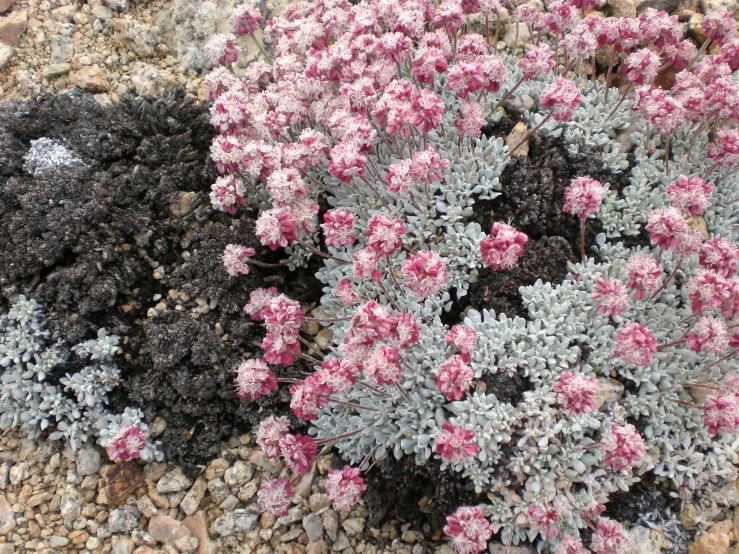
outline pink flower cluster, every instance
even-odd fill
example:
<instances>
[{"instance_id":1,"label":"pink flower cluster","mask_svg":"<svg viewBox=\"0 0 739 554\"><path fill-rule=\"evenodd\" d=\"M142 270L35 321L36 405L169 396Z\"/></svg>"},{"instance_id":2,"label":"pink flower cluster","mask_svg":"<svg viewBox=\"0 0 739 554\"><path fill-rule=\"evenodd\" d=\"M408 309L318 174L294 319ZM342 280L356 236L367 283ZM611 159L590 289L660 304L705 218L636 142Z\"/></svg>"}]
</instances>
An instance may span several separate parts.
<instances>
[{"instance_id":1,"label":"pink flower cluster","mask_svg":"<svg viewBox=\"0 0 739 554\"><path fill-rule=\"evenodd\" d=\"M479 507L474 507L462 506L447 518L447 523L443 529L444 533L451 538L456 549L459 554L478 554L487 549L487 545L492 535L493 531L488 521Z\"/></svg>"},{"instance_id":2,"label":"pink flower cluster","mask_svg":"<svg viewBox=\"0 0 739 554\"><path fill-rule=\"evenodd\" d=\"M492 227L491 234L483 239L480 243L482 258L483 263L494 270L509 269L515 266L523 253L525 245L528 240L528 236L524 233L507 224L500 222L495 222Z\"/></svg>"},{"instance_id":3,"label":"pink flower cluster","mask_svg":"<svg viewBox=\"0 0 739 554\"><path fill-rule=\"evenodd\" d=\"M624 528L617 522L613 520L605 518L601 518L592 536L590 548L594 554L629 554L633 548L633 542L631 538Z\"/></svg>"},{"instance_id":4,"label":"pink flower cluster","mask_svg":"<svg viewBox=\"0 0 739 554\"><path fill-rule=\"evenodd\" d=\"M528 510L528 517L531 527L539 532L545 537L549 539L554 539L558 536L560 531L559 524L559 519L562 512L557 507L550 505L538 506L540 505L531 505Z\"/></svg>"},{"instance_id":5,"label":"pink flower cluster","mask_svg":"<svg viewBox=\"0 0 739 554\"><path fill-rule=\"evenodd\" d=\"M477 333L472 329L464 325L457 324L452 327L445 337L445 342L454 346L455 350L459 352L462 359L466 364L470 362L472 353L477 343Z\"/></svg>"},{"instance_id":6,"label":"pink flower cluster","mask_svg":"<svg viewBox=\"0 0 739 554\"><path fill-rule=\"evenodd\" d=\"M468 365L467 365L461 355L455 355L440 365L436 378L436 384L448 401L457 400L461 400L471 385L474 378L474 370Z\"/></svg>"},{"instance_id":7,"label":"pink flower cluster","mask_svg":"<svg viewBox=\"0 0 739 554\"><path fill-rule=\"evenodd\" d=\"M628 304L629 300L627 287L618 279L607 279L600 276L594 286L591 298L597 303L594 309L603 314L609 314L613 316L621 314Z\"/></svg>"},{"instance_id":8,"label":"pink flower cluster","mask_svg":"<svg viewBox=\"0 0 739 554\"><path fill-rule=\"evenodd\" d=\"M739 427L739 397L735 394L728 394L726 395L711 395L707 396L705 406L703 407L704 415L704 423L708 429L710 434L714 435L724 432L735 432Z\"/></svg>"},{"instance_id":9,"label":"pink flower cluster","mask_svg":"<svg viewBox=\"0 0 739 554\"><path fill-rule=\"evenodd\" d=\"M636 322L628 322L621 325L617 334L617 343L614 349L614 355L629 363L639 366L643 366L651 364L657 349L656 340L649 329Z\"/></svg>"},{"instance_id":10,"label":"pink flower cluster","mask_svg":"<svg viewBox=\"0 0 739 554\"><path fill-rule=\"evenodd\" d=\"M625 267L626 281L626 286L634 292L634 297L638 300L644 300L648 293L655 291L661 286L661 281L664 271L654 258L647 254L638 252L631 256Z\"/></svg>"},{"instance_id":11,"label":"pink flower cluster","mask_svg":"<svg viewBox=\"0 0 739 554\"><path fill-rule=\"evenodd\" d=\"M438 293L448 281L448 276L446 266L439 255L433 251L427 250L416 253L409 257L404 264L402 270L405 285L411 290L420 296L424 298L430 295Z\"/></svg>"},{"instance_id":12,"label":"pink flower cluster","mask_svg":"<svg viewBox=\"0 0 739 554\"><path fill-rule=\"evenodd\" d=\"M634 426L630 424L622 425L615 423L611 429L609 434L602 439L600 445L605 453L605 462L617 471L629 469L638 466L646 454L646 443Z\"/></svg>"},{"instance_id":13,"label":"pink flower cluster","mask_svg":"<svg viewBox=\"0 0 739 554\"><path fill-rule=\"evenodd\" d=\"M599 212L602 200L606 197L606 191L602 184L598 181L589 177L579 177L572 180L570 185L565 191L565 204L563 208L565 212L578 216L582 221Z\"/></svg>"},{"instance_id":14,"label":"pink flower cluster","mask_svg":"<svg viewBox=\"0 0 739 554\"><path fill-rule=\"evenodd\" d=\"M582 101L583 97L577 85L572 81L563 77L558 77L555 82L547 86L542 92L540 96L542 107L551 110L552 117L558 121L565 121L569 120Z\"/></svg>"},{"instance_id":15,"label":"pink flower cluster","mask_svg":"<svg viewBox=\"0 0 739 554\"><path fill-rule=\"evenodd\" d=\"M456 464L462 462L468 458L474 456L479 452L480 448L473 440L476 435L475 431L466 429L461 426L455 426L447 421L443 423L442 430L438 432L434 438L435 443L435 447L434 451L441 456L444 462Z\"/></svg>"},{"instance_id":16,"label":"pink flower cluster","mask_svg":"<svg viewBox=\"0 0 739 554\"><path fill-rule=\"evenodd\" d=\"M242 362L237 369L237 375L235 379L237 394L243 398L248 397L253 400L268 394L272 391L277 390L277 382L274 374L263 360L249 359Z\"/></svg>"},{"instance_id":17,"label":"pink flower cluster","mask_svg":"<svg viewBox=\"0 0 739 554\"><path fill-rule=\"evenodd\" d=\"M110 460L116 463L121 462L126 462L130 460L139 458L144 448L147 437L137 426L132 426L120 429L107 445L107 452Z\"/></svg>"},{"instance_id":18,"label":"pink flower cluster","mask_svg":"<svg viewBox=\"0 0 739 554\"><path fill-rule=\"evenodd\" d=\"M239 180L232 176L220 176L211 187L212 192L210 194L211 204L217 209L233 215L236 213L238 207L245 203L245 189L243 185Z\"/></svg>"},{"instance_id":19,"label":"pink flower cluster","mask_svg":"<svg viewBox=\"0 0 739 554\"><path fill-rule=\"evenodd\" d=\"M667 192L670 197L672 205L690 216L701 215L710 203L710 199L713 188L713 185L704 181L699 177L690 177L686 175L680 175L677 179L675 183L667 187Z\"/></svg>"},{"instance_id":20,"label":"pink flower cluster","mask_svg":"<svg viewBox=\"0 0 739 554\"><path fill-rule=\"evenodd\" d=\"M552 386L552 390L557 393L557 401L565 413L571 417L581 413L590 413L596 409L596 405L594 399L599 383L597 379L591 378L579 373L565 372L560 377Z\"/></svg>"},{"instance_id":21,"label":"pink flower cluster","mask_svg":"<svg viewBox=\"0 0 739 554\"><path fill-rule=\"evenodd\" d=\"M337 511L347 511L358 502L361 495L366 489L363 479L359 475L359 470L345 465L342 470L329 470L325 483L325 489L327 495Z\"/></svg>"},{"instance_id":22,"label":"pink flower cluster","mask_svg":"<svg viewBox=\"0 0 739 554\"><path fill-rule=\"evenodd\" d=\"M222 260L229 276L236 276L240 274L245 275L251 271L247 260L255 255L255 249L241 245L229 244L225 248Z\"/></svg>"}]
</instances>

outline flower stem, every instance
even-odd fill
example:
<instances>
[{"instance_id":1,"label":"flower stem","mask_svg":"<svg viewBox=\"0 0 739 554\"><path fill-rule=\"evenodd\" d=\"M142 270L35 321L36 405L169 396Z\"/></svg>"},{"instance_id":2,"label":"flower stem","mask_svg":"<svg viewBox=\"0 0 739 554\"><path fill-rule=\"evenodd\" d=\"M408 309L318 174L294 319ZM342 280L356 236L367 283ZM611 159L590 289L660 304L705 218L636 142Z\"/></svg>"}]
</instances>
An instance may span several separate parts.
<instances>
[{"instance_id":1,"label":"flower stem","mask_svg":"<svg viewBox=\"0 0 739 554\"><path fill-rule=\"evenodd\" d=\"M296 237L295 241L297 242L312 252L316 253L318 255L338 262L343 263L351 264L351 261L336 257L321 251L312 246L301 239Z\"/></svg>"},{"instance_id":2,"label":"flower stem","mask_svg":"<svg viewBox=\"0 0 739 554\"><path fill-rule=\"evenodd\" d=\"M352 403L339 400L333 397L329 396L328 399L333 402L338 404L355 408L360 409L364 409L369 411L380 412L378 409L360 405L361 404Z\"/></svg>"}]
</instances>

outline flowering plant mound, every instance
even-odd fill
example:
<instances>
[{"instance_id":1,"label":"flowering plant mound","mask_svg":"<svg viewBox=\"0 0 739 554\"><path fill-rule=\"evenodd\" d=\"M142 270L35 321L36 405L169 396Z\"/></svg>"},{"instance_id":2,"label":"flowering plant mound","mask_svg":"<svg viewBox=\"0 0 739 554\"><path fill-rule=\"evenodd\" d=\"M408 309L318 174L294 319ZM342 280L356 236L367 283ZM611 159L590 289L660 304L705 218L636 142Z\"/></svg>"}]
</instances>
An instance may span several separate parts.
<instances>
[{"instance_id":1,"label":"flowering plant mound","mask_svg":"<svg viewBox=\"0 0 739 554\"><path fill-rule=\"evenodd\" d=\"M739 395L724 383L739 346L735 322L739 314L735 204L739 197L734 165L739 161L739 132L727 126L739 112L737 40L731 14L710 15L706 33L721 49L710 56L684 39L677 18L648 7L637 20L583 14L593 3L555 0L543 14L524 4L511 15L535 40L522 56L498 56L488 44L505 8L498 0L462 1L319 0L294 4L263 28L273 56L249 65L239 79L227 70L240 48L235 35L217 34L205 49L216 69L205 79L217 131L210 153L223 175L213 184L212 205L229 213L251 207L260 212L254 230L263 246L286 254L282 263L293 269L321 256L322 308L307 316L300 304L271 289L257 289L243 310L266 328L263 360L244 360L234 378L239 395L252 400L287 382L294 414L313 423L309 436L290 435L286 419L268 418L256 437L268 456L282 456L296 477L308 470L320 446L333 446L353 465L330 474L325 489L337 509L350 509L365 488L360 473L384 456L413 456L419 465L436 456L443 468L467 476L486 501L451 513L445 530L461 553L481 553L494 533L507 545L530 539L558 553L586 553L579 531L591 528L590 551L605 554L628 553L631 541L620 523L600 516L612 493L628 490L646 471L672 484L675 496L706 498L735 476ZM451 329L441 318L483 272L511 269L526 252L527 235L507 222L496 221L488 233L470 220L475 199L495 200L501 189L499 178L509 160L532 134L561 138L570 151L594 150L614 173L630 170L630 184L617 192L586 174L572 180L560 208L581 222L580 260L561 284L539 282L519 289L528 319L472 309ZM524 114L530 135L510 146L482 131L499 120L504 102L526 96L534 107ZM505 402L479 384L483 376L503 372L525 376L531 385L517 404ZM262 485L259 503L276 516L288 510L293 482L282 479ZM230 274L247 273L252 265L265 265L251 248L230 244L222 259ZM301 335L304 322L312 319L329 328L334 342L321 357ZM252 8L238 7L233 16L235 34L252 34L262 20ZM306 359L316 371L300 381L278 378L278 367ZM599 47L611 53L604 80L591 74ZM603 230L588 252L585 222L598 217ZM654 84L666 65L678 72L669 91ZM619 133L628 130L634 162L630 168ZM697 386L715 391L704 402L692 399ZM615 74L625 83L619 92L610 86Z\"/></svg>"}]
</instances>

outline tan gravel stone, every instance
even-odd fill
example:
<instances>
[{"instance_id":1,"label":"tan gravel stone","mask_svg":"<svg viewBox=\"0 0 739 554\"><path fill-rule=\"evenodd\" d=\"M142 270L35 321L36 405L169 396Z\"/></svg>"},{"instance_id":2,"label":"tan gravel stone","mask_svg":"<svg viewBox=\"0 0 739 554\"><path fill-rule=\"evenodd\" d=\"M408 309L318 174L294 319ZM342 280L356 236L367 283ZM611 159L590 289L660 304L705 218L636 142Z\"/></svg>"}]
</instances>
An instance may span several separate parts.
<instances>
[{"instance_id":1,"label":"tan gravel stone","mask_svg":"<svg viewBox=\"0 0 739 554\"><path fill-rule=\"evenodd\" d=\"M89 92L106 92L111 88L105 71L96 66L88 66L90 67L85 67L75 72L72 78L75 85Z\"/></svg>"}]
</instances>

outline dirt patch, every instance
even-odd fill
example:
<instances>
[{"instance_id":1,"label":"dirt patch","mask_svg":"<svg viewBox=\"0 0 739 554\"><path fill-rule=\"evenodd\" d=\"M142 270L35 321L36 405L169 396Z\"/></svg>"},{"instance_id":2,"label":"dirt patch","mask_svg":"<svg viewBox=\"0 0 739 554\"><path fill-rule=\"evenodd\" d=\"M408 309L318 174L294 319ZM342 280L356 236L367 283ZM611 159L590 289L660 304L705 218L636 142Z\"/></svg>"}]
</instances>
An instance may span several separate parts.
<instances>
[{"instance_id":1,"label":"dirt patch","mask_svg":"<svg viewBox=\"0 0 739 554\"><path fill-rule=\"evenodd\" d=\"M137 100L123 102L105 111L88 95L74 93L39 103L12 103L0 107L0 175L4 183L0 198L0 284L4 301L19 292L40 300L53 315L49 324L56 337L73 344L93 336L100 326L124 337L123 356L119 360L124 382L111 396L111 409L118 411L131 404L143 408L149 421L159 414L168 424L162 439L167 458L183 463L192 472L220 453L220 442L235 433L245 432L270 413L289 414L289 394L286 389L255 403L242 403L233 392L233 369L242 356L259 356L263 329L241 312L253 288L275 285L290 296L308 302L320 298L320 283L312 277L316 268L294 273L256 270L250 275L230 279L219 260L226 244L237 243L256 247L260 257L269 260L276 255L260 247L253 233L254 213L244 209L235 217L212 210L208 195L216 174L208 156L213 133L205 109L186 101L181 93L152 102ZM54 139L84 163L83 167L61 168L34 178L22 169L31 141L43 137ZM300 376L306 368L299 364L285 370L284 376ZM295 429L304 429L306 425L293 417Z\"/></svg>"}]
</instances>

